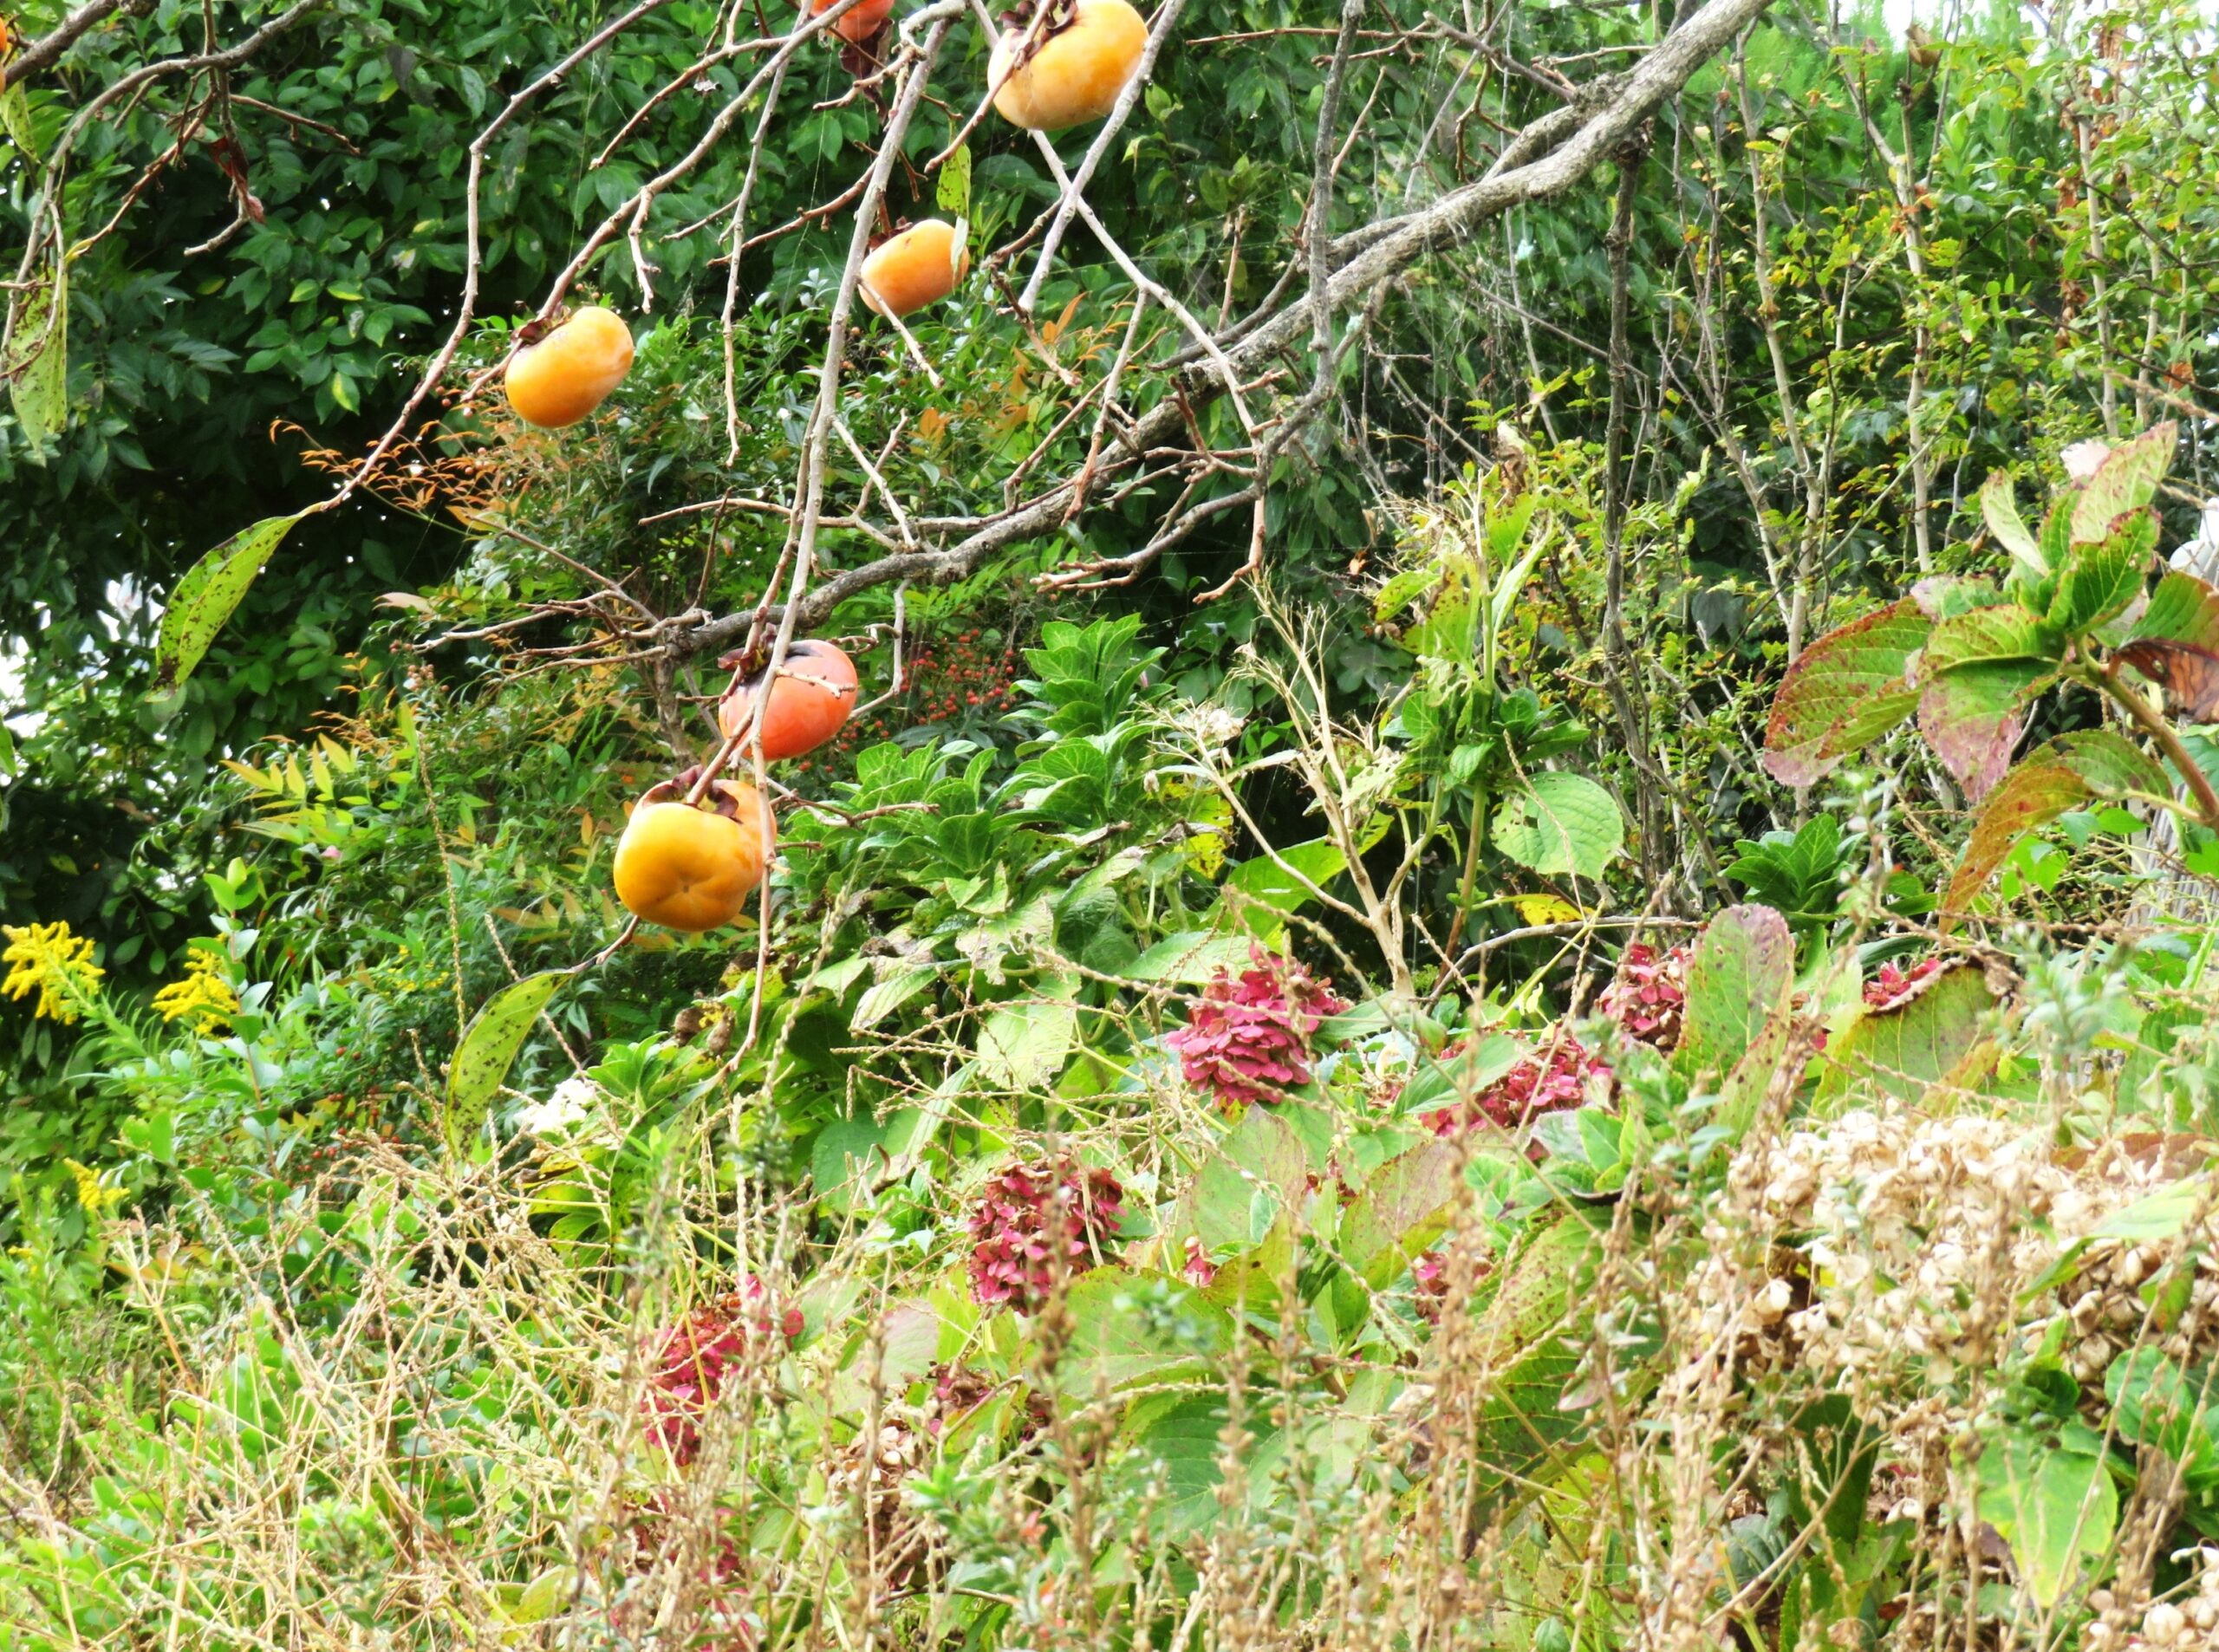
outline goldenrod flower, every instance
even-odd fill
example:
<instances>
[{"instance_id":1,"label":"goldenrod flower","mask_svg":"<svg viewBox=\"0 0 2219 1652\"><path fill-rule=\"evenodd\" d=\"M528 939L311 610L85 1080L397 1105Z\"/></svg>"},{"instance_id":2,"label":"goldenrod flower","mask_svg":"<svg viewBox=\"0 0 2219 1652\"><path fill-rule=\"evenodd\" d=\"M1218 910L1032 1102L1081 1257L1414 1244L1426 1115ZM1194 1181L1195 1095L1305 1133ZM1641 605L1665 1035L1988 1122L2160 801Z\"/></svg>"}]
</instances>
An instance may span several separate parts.
<instances>
[{"instance_id":1,"label":"goldenrod flower","mask_svg":"<svg viewBox=\"0 0 2219 1652\"><path fill-rule=\"evenodd\" d=\"M65 1159L63 1162L72 1176L79 1205L90 1216L98 1217L129 1198L128 1189L102 1185L96 1172L72 1159Z\"/></svg>"},{"instance_id":2,"label":"goldenrod flower","mask_svg":"<svg viewBox=\"0 0 2219 1652\"><path fill-rule=\"evenodd\" d=\"M10 943L0 953L0 962L10 966L0 992L18 1001L36 989L38 994L33 1015L70 1025L79 1020L84 1001L95 995L105 972L92 962L93 941L88 938L73 936L66 921L49 925L0 926L0 934Z\"/></svg>"},{"instance_id":3,"label":"goldenrod flower","mask_svg":"<svg viewBox=\"0 0 2219 1652\"><path fill-rule=\"evenodd\" d=\"M223 960L218 952L198 946L188 952L185 960L186 977L157 991L153 1005L171 1024L187 1015L195 1016L194 1031L205 1034L220 1030L240 1008L239 999L221 971Z\"/></svg>"}]
</instances>

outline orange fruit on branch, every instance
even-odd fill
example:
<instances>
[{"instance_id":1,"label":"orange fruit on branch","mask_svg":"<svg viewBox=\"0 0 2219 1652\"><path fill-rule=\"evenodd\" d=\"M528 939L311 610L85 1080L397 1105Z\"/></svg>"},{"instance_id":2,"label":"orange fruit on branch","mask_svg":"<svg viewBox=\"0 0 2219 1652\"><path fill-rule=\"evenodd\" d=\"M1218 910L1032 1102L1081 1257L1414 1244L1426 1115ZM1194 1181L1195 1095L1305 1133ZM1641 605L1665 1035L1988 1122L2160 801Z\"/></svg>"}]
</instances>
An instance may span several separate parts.
<instances>
[{"instance_id":1,"label":"orange fruit on branch","mask_svg":"<svg viewBox=\"0 0 2219 1652\"><path fill-rule=\"evenodd\" d=\"M697 806L684 801L695 771L649 789L633 810L615 851L614 878L619 901L641 920L686 933L701 933L730 923L743 912L775 849L775 824L769 805L753 788L734 779L718 779Z\"/></svg>"},{"instance_id":2,"label":"orange fruit on branch","mask_svg":"<svg viewBox=\"0 0 2219 1652\"><path fill-rule=\"evenodd\" d=\"M511 406L525 422L545 429L574 425L591 413L626 376L634 357L632 336L621 318L605 308L589 305L515 354L505 370L505 390Z\"/></svg>"},{"instance_id":3,"label":"orange fruit on branch","mask_svg":"<svg viewBox=\"0 0 2219 1652\"><path fill-rule=\"evenodd\" d=\"M744 735L742 751L752 756L758 747L766 761L800 756L830 740L843 727L856 704L858 679L854 665L843 652L830 643L806 639L792 643L767 696L764 693L766 673L743 681L725 696L719 706L719 726L727 739Z\"/></svg>"},{"instance_id":4,"label":"orange fruit on branch","mask_svg":"<svg viewBox=\"0 0 2219 1652\"><path fill-rule=\"evenodd\" d=\"M1137 70L1149 37L1146 23L1128 0L1050 0L1051 16L1036 29L1006 22L990 57L989 77L997 111L1015 126L1052 132L1106 116ZM1030 51L1024 50L1028 32L1033 36Z\"/></svg>"},{"instance_id":5,"label":"orange fruit on branch","mask_svg":"<svg viewBox=\"0 0 2219 1652\"><path fill-rule=\"evenodd\" d=\"M852 45L862 47L873 40L885 25L893 10L895 0L862 0L831 23L829 32ZM809 8L811 17L821 15L836 4L838 0L814 0Z\"/></svg>"},{"instance_id":6,"label":"orange fruit on branch","mask_svg":"<svg viewBox=\"0 0 2219 1652\"><path fill-rule=\"evenodd\" d=\"M960 258L956 257L954 227L941 219L929 219L901 231L870 252L862 266L860 291L865 303L878 314L902 316L947 296L960 282L971 264L966 247Z\"/></svg>"}]
</instances>

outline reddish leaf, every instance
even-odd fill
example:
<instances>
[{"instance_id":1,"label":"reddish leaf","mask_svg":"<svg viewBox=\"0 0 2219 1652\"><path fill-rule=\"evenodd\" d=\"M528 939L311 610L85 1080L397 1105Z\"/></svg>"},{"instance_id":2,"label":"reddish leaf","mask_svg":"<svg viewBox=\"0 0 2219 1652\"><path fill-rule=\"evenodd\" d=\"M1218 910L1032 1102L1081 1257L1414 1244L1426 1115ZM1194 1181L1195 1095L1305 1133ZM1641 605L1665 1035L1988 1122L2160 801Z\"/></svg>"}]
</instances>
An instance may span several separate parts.
<instances>
[{"instance_id":1,"label":"reddish leaf","mask_svg":"<svg viewBox=\"0 0 2219 1652\"><path fill-rule=\"evenodd\" d=\"M1894 727L1916 709L1918 696L1905 680L1906 661L1928 639L1932 625L1914 600L1906 598L1836 630L1810 644L1790 668L1773 701L1767 734L1764 765L1775 779L1792 787L1812 784L1836 766L1840 758Z\"/></svg>"},{"instance_id":2,"label":"reddish leaf","mask_svg":"<svg viewBox=\"0 0 2219 1652\"><path fill-rule=\"evenodd\" d=\"M2047 743L2008 775L1987 800L1942 900L1944 930L1984 887L2018 842L2027 833L2086 802L2137 792L2163 792L2167 784L2164 773L2151 759L2122 737L2108 731L2088 731L2064 736Z\"/></svg>"},{"instance_id":3,"label":"reddish leaf","mask_svg":"<svg viewBox=\"0 0 2219 1652\"><path fill-rule=\"evenodd\" d=\"M1926 684L1917 706L1921 731L1972 802L1984 797L2002 777L2024 725L2026 703L2053 679L2047 664L2030 660L1982 662L1950 670Z\"/></svg>"},{"instance_id":4,"label":"reddish leaf","mask_svg":"<svg viewBox=\"0 0 2219 1652\"><path fill-rule=\"evenodd\" d=\"M2074 544L2098 543L2111 537L2118 517L2147 506L2154 497L2157 485L2170 465L2178 439L2177 424L2168 420L2153 426L2139 437L2110 451L2073 501L2071 535Z\"/></svg>"},{"instance_id":5,"label":"reddish leaf","mask_svg":"<svg viewBox=\"0 0 2219 1652\"><path fill-rule=\"evenodd\" d=\"M2134 641L2118 650L2116 657L2152 681L2162 686L2179 710L2193 722L2209 722L2219 718L2219 654L2196 645L2157 639Z\"/></svg>"}]
</instances>

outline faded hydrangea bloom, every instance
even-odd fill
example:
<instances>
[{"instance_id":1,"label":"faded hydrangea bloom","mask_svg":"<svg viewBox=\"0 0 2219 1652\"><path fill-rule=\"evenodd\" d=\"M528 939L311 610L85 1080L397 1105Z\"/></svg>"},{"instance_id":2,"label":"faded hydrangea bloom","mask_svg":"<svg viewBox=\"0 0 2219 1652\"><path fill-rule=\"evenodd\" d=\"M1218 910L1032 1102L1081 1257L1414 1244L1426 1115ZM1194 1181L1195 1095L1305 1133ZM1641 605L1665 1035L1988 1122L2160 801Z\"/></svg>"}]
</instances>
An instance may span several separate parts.
<instances>
[{"instance_id":1,"label":"faded hydrangea bloom","mask_svg":"<svg viewBox=\"0 0 2219 1652\"><path fill-rule=\"evenodd\" d=\"M1348 1006L1331 992L1330 982L1318 982L1297 962L1279 958L1252 944L1251 967L1235 979L1222 967L1206 988L1188 1025L1166 1036L1165 1044L1179 1055L1186 1080L1211 1092L1230 1110L1252 1102L1273 1103L1311 1078L1312 1064L1309 1040L1322 1020Z\"/></svg>"},{"instance_id":2,"label":"faded hydrangea bloom","mask_svg":"<svg viewBox=\"0 0 2219 1652\"><path fill-rule=\"evenodd\" d=\"M1662 953L1644 943L1635 942L1625 948L1616 979L1597 999L1598 1012L1617 1022L1630 1037L1667 1051L1678 1043L1686 996L1685 973L1688 949L1676 948Z\"/></svg>"},{"instance_id":3,"label":"faded hydrangea bloom","mask_svg":"<svg viewBox=\"0 0 2219 1652\"><path fill-rule=\"evenodd\" d=\"M1484 1120L1503 1129L1518 1129L1542 1114L1575 1109L1589 1101L1591 1089L1606 1094L1613 1076L1608 1064L1561 1028L1552 1029L1542 1046L1467 1104L1461 1102L1423 1115L1423 1120L1438 1135L1454 1135Z\"/></svg>"},{"instance_id":4,"label":"faded hydrangea bloom","mask_svg":"<svg viewBox=\"0 0 2219 1652\"><path fill-rule=\"evenodd\" d=\"M1110 1172L1068 1161L1016 1165L989 1180L968 1220L974 1244L969 1264L974 1298L983 1305L1007 1304L1032 1312L1050 1298L1059 1271L1071 1276L1093 1267L1114 1237L1123 1212L1123 1189Z\"/></svg>"},{"instance_id":5,"label":"faded hydrangea bloom","mask_svg":"<svg viewBox=\"0 0 2219 1652\"><path fill-rule=\"evenodd\" d=\"M740 1288L697 1309L665 1333L653 1358L651 1380L642 1402L649 1434L680 1468L693 1462L701 1447L700 1420L715 1402L735 1366L765 1359L776 1337L791 1345L803 1335L804 1319L797 1307L778 1305L758 1278L749 1276Z\"/></svg>"}]
</instances>

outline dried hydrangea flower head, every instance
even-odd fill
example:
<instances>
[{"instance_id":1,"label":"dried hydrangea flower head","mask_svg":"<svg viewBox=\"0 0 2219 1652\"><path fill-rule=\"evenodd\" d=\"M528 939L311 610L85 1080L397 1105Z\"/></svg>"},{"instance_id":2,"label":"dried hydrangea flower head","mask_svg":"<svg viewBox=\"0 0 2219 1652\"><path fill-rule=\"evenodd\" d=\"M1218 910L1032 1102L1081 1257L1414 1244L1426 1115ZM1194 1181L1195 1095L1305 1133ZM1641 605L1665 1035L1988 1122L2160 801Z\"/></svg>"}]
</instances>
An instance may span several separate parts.
<instances>
[{"instance_id":1,"label":"dried hydrangea flower head","mask_svg":"<svg viewBox=\"0 0 2219 1652\"><path fill-rule=\"evenodd\" d=\"M649 1386L641 1402L650 1438L663 1447L678 1467L685 1467L698 1456L701 1444L700 1421L718 1397L734 1367L765 1359L775 1337L791 1345L803 1335L804 1317L797 1307L778 1305L758 1279L749 1276L741 1287L694 1310L664 1335L654 1358Z\"/></svg>"},{"instance_id":2,"label":"dried hydrangea flower head","mask_svg":"<svg viewBox=\"0 0 2219 1652\"><path fill-rule=\"evenodd\" d=\"M1542 1114L1575 1109L1587 1102L1591 1082L1597 1089L1606 1089L1613 1075L1608 1064L1560 1026L1551 1029L1542 1045L1467 1104L1461 1102L1424 1115L1423 1120L1438 1135L1454 1135L1485 1120L1506 1131L1520 1128Z\"/></svg>"},{"instance_id":3,"label":"dried hydrangea flower head","mask_svg":"<svg viewBox=\"0 0 2219 1652\"><path fill-rule=\"evenodd\" d=\"M1906 972L1890 961L1882 964L1872 979L1864 984L1863 996L1867 1008L1888 1011L1910 1001L1921 984L1942 970L1943 959L1930 957L1917 963Z\"/></svg>"},{"instance_id":4,"label":"dried hydrangea flower head","mask_svg":"<svg viewBox=\"0 0 2219 1652\"><path fill-rule=\"evenodd\" d=\"M1685 969L1688 955L1686 947L1662 953L1644 943L1636 942L1625 947L1616 978L1597 999L1597 1011L1618 1024L1630 1037L1668 1052L1678 1044L1686 997Z\"/></svg>"},{"instance_id":5,"label":"dried hydrangea flower head","mask_svg":"<svg viewBox=\"0 0 2219 1652\"><path fill-rule=\"evenodd\" d=\"M1057 1279L1085 1272L1100 1261L1116 1232L1123 1209L1123 1189L1107 1170L1064 1161L1020 1163L988 1180L967 1222L973 1243L969 1265L974 1299L983 1305L1009 1304L1029 1313L1049 1300Z\"/></svg>"},{"instance_id":6,"label":"dried hydrangea flower head","mask_svg":"<svg viewBox=\"0 0 2219 1652\"><path fill-rule=\"evenodd\" d=\"M1222 967L1206 987L1188 1025L1167 1036L1165 1044L1179 1055L1187 1081L1212 1092L1223 1107L1233 1111L1250 1102L1274 1102L1310 1080L1313 1068L1310 1039L1323 1019L1348 1007L1326 983L1316 980L1298 964L1251 945L1251 967L1236 978Z\"/></svg>"}]
</instances>

